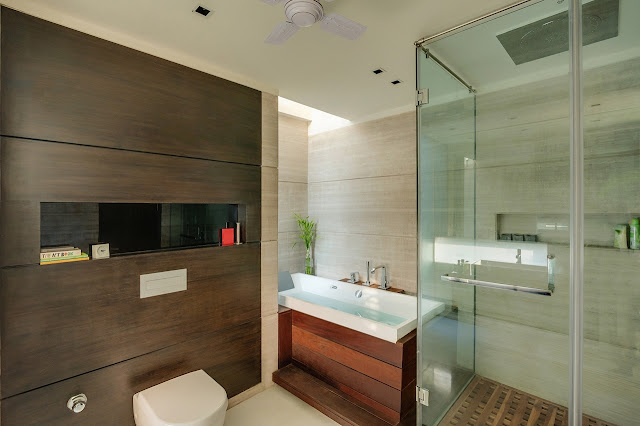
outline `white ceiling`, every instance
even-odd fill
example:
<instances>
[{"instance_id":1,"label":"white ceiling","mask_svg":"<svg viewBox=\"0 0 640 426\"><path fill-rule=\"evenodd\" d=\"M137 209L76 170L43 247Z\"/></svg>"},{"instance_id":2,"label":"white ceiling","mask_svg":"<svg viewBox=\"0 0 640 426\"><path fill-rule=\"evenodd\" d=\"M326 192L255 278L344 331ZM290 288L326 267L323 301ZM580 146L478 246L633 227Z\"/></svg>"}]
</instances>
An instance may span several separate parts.
<instances>
[{"instance_id":1,"label":"white ceiling","mask_svg":"<svg viewBox=\"0 0 640 426\"><path fill-rule=\"evenodd\" d=\"M348 41L313 27L301 30L281 47L262 43L276 24L284 20L283 4L272 6L257 0L0 0L7 6L82 31L284 97L329 113L355 121L361 121L410 110L414 105L415 65L413 42L423 36L433 34L513 2L509 0L339 0L324 4L326 13L339 13L368 27L367 32L357 41ZM191 12L199 4L215 11L212 17L204 18ZM379 66L388 71L375 77L370 71ZM396 87L389 83L398 78L404 82Z\"/></svg>"}]
</instances>

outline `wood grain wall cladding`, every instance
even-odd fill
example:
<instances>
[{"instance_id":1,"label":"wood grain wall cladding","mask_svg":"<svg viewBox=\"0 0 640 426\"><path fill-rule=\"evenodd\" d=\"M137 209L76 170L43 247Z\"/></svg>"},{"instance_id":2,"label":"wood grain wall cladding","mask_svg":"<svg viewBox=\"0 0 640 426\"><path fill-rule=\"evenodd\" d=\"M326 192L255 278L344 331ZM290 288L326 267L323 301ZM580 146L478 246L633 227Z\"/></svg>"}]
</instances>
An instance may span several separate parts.
<instances>
[{"instance_id":1,"label":"wood grain wall cladding","mask_svg":"<svg viewBox=\"0 0 640 426\"><path fill-rule=\"evenodd\" d=\"M12 107L2 109L1 120L2 135L66 142L259 165L261 161L261 92L238 84L9 9L2 8L2 86L1 103Z\"/></svg>"},{"instance_id":2,"label":"wood grain wall cladding","mask_svg":"<svg viewBox=\"0 0 640 426\"><path fill-rule=\"evenodd\" d=\"M3 201L0 201L0 267L12 265L18 265L26 263L39 263L40 241L40 203L36 201Z\"/></svg>"},{"instance_id":3,"label":"wood grain wall cladding","mask_svg":"<svg viewBox=\"0 0 640 426\"><path fill-rule=\"evenodd\" d=\"M190 203L259 204L261 200L260 167L194 159L65 144L25 140L2 137L2 200L72 201L119 202Z\"/></svg>"},{"instance_id":4,"label":"wood grain wall cladding","mask_svg":"<svg viewBox=\"0 0 640 426\"><path fill-rule=\"evenodd\" d=\"M223 386L230 398L260 382L260 318L250 322L165 348L142 356L9 398L2 400L2 425L101 425L134 426L132 398L135 393L178 376L201 368ZM85 393L89 399L85 410L78 414L72 413L66 406L67 398L81 392ZM114 340L113 346L119 343Z\"/></svg>"},{"instance_id":5,"label":"wood grain wall cladding","mask_svg":"<svg viewBox=\"0 0 640 426\"><path fill-rule=\"evenodd\" d=\"M292 355L292 310L288 308L279 307L278 316L278 367L279 369L291 363Z\"/></svg>"},{"instance_id":6,"label":"wood grain wall cladding","mask_svg":"<svg viewBox=\"0 0 640 426\"><path fill-rule=\"evenodd\" d=\"M40 231L39 202L55 201L187 203L213 203L238 204L243 206L238 213L246 216L244 226L246 242L260 241L261 229L260 215L261 211L261 178L260 167L91 147L17 139L1 138L1 166L3 238L0 244L2 252L10 255L1 259L3 266L37 263L38 257ZM25 250L14 250L22 246Z\"/></svg>"},{"instance_id":7,"label":"wood grain wall cladding","mask_svg":"<svg viewBox=\"0 0 640 426\"><path fill-rule=\"evenodd\" d=\"M4 398L153 351L209 333L260 318L260 244L246 244L239 246L203 248L44 266L39 265L1 269L0 317L2 325L1 360L2 394ZM188 280L186 291L140 299L139 275L186 268Z\"/></svg>"},{"instance_id":8,"label":"wood grain wall cladding","mask_svg":"<svg viewBox=\"0 0 640 426\"><path fill-rule=\"evenodd\" d=\"M387 363L401 368L415 361L416 350L415 341L416 333L412 332L396 343L389 342L313 317L297 311L293 311L292 318L292 322L293 326L303 329L319 336L383 361ZM404 345L408 345L407 350L403 350Z\"/></svg>"}]
</instances>

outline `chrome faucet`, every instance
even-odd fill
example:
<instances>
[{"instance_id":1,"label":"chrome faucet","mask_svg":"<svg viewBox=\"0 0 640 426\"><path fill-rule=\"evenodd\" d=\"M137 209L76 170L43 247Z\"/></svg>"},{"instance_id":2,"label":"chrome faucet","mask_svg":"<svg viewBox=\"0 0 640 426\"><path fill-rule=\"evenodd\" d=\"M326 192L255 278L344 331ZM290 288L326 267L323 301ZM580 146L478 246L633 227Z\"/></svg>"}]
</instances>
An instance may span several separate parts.
<instances>
[{"instance_id":1,"label":"chrome faucet","mask_svg":"<svg viewBox=\"0 0 640 426\"><path fill-rule=\"evenodd\" d=\"M378 269L382 269L382 276L381 283L379 289L384 290L386 290L390 288L388 285L386 270L386 267L381 265L370 269L370 273L374 273ZM369 261L368 264L367 266L369 266Z\"/></svg>"},{"instance_id":2,"label":"chrome faucet","mask_svg":"<svg viewBox=\"0 0 640 426\"><path fill-rule=\"evenodd\" d=\"M367 261L366 264L366 274L367 272L366 281L362 284L366 286L370 286L371 285L370 278L370 261Z\"/></svg>"}]
</instances>

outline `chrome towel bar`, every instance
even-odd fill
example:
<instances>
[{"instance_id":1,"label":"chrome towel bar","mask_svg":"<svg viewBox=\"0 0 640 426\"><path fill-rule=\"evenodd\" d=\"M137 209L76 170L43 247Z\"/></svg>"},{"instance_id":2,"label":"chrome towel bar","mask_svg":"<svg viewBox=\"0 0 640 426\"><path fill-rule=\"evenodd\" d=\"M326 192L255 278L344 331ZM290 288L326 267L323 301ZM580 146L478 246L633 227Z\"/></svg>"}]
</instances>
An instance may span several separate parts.
<instances>
[{"instance_id":1,"label":"chrome towel bar","mask_svg":"<svg viewBox=\"0 0 640 426\"><path fill-rule=\"evenodd\" d=\"M517 291L545 296L550 296L554 293L549 289L542 289L512 285L485 281L451 276L448 273L441 276L441 280L452 282L476 286L478 287L493 288L503 290Z\"/></svg>"},{"instance_id":2,"label":"chrome towel bar","mask_svg":"<svg viewBox=\"0 0 640 426\"><path fill-rule=\"evenodd\" d=\"M555 256L550 253L547 257L547 271L548 289L542 289L499 283L485 281L468 278L464 278L450 275L451 274L443 274L440 278L444 281L453 282L487 288L492 288L502 290L517 291L544 296L551 296L555 290Z\"/></svg>"}]
</instances>

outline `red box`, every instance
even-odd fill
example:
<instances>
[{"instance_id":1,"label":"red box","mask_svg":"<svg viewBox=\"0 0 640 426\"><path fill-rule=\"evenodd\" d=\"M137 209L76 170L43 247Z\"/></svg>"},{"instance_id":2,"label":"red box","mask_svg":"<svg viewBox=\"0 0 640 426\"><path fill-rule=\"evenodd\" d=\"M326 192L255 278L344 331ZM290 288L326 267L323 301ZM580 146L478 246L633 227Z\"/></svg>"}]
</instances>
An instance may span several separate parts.
<instances>
[{"instance_id":1,"label":"red box","mask_svg":"<svg viewBox=\"0 0 640 426\"><path fill-rule=\"evenodd\" d=\"M224 229L220 229L220 237L221 245L223 246L227 246L234 245L234 229L232 228L222 228Z\"/></svg>"}]
</instances>

